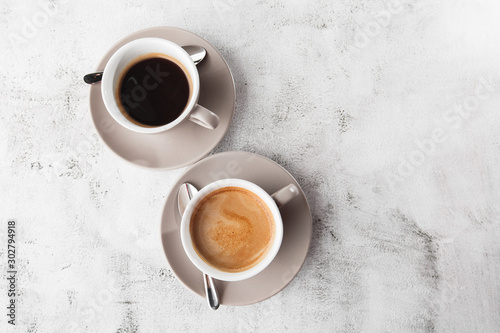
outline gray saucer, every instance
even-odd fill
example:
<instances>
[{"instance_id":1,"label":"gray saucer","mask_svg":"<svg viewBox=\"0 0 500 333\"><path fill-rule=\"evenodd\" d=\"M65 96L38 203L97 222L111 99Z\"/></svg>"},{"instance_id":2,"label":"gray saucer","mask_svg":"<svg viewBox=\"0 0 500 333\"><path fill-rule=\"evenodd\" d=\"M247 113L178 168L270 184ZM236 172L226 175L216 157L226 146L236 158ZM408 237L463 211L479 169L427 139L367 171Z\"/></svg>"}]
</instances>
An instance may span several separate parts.
<instances>
[{"instance_id":1,"label":"gray saucer","mask_svg":"<svg viewBox=\"0 0 500 333\"><path fill-rule=\"evenodd\" d=\"M179 168L194 163L208 154L221 140L227 131L231 122L235 107L235 90L233 78L228 66L218 51L204 39L190 32L181 29L168 27L156 27L137 32L121 40L109 50L97 67L95 71L102 71L112 54L121 46L135 39L147 37L158 37L167 39L182 46L189 45L202 45L207 51L207 57L197 66L200 78L200 92L199 103L221 117L219 125L215 130L206 129L189 121L185 121L173 129L166 132L155 134L141 134L124 128L111 117L103 104L100 83L90 87L90 110L94 124L99 135L107 146L116 154L127 161L141 167L166 170Z\"/></svg>"},{"instance_id":2,"label":"gray saucer","mask_svg":"<svg viewBox=\"0 0 500 333\"><path fill-rule=\"evenodd\" d=\"M290 283L299 271L305 260L311 240L312 232L312 218L307 200L299 185L291 175L282 167L273 161L260 155L246 152L225 152L210 156L190 167L178 180L172 187L166 199L162 215L161 226L161 234L164 251L168 262L172 271L185 286L200 296L205 297L202 274L190 261L184 251L181 243L179 230L181 219L177 209L177 192L180 185L185 182L189 182L199 189L216 180L227 178L239 178L253 182L271 194L292 182L300 189L300 194L280 209L282 215L284 227L284 233L282 245L275 259L264 271L249 279L236 282L215 281L216 286L219 293L221 304L226 305L248 305L267 299L280 291Z\"/></svg>"}]
</instances>

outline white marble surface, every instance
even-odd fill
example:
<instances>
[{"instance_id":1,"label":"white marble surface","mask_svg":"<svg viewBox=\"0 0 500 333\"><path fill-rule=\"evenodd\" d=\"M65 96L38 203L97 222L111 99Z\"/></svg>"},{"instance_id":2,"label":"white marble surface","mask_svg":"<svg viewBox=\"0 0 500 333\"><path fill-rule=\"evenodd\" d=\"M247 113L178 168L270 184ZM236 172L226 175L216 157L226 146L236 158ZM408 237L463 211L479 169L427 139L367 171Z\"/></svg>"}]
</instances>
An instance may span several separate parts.
<instances>
[{"instance_id":1,"label":"white marble surface","mask_svg":"<svg viewBox=\"0 0 500 333\"><path fill-rule=\"evenodd\" d=\"M24 1L4 0L0 5L0 220L1 332L434 332L500 332L500 112L500 35L500 2L492 0L480 1L256 1L220 0L202 1ZM174 26L196 32L220 50L233 72L237 91L237 107L231 128L214 152L245 150L265 155L286 167L302 185L311 206L314 223L313 243L303 269L289 286L266 302L244 307L223 307L215 313L207 307L204 300L184 288L167 267L159 236L159 219L166 192L184 169L167 172L144 171L120 160L101 142L92 125L88 108L88 89L81 76L94 69L106 49L127 34L152 26ZM7 324L7 221L10 217L17 219L17 244L18 286L16 327ZM49 2L50 16L41 8Z\"/></svg>"}]
</instances>

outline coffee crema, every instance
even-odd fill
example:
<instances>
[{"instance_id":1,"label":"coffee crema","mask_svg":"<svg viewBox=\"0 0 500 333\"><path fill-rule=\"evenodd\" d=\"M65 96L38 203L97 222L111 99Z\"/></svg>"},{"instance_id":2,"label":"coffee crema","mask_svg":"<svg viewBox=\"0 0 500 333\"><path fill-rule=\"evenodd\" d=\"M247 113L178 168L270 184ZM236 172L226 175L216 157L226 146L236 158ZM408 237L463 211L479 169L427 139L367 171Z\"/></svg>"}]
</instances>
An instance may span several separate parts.
<instances>
[{"instance_id":1,"label":"coffee crema","mask_svg":"<svg viewBox=\"0 0 500 333\"><path fill-rule=\"evenodd\" d=\"M129 64L122 72L119 78L116 93L116 98L120 110L125 117L134 124L144 127L156 127L165 125L177 119L185 109L191 97L192 91L192 84L186 69L176 60L166 55L159 53L150 53L137 58Z\"/></svg>"},{"instance_id":2,"label":"coffee crema","mask_svg":"<svg viewBox=\"0 0 500 333\"><path fill-rule=\"evenodd\" d=\"M272 213L264 201L251 191L238 187L225 187L209 194L198 203L191 217L190 226L190 233L194 249L205 262L216 269L227 272L240 272L251 268L258 264L267 254L274 240L275 234L275 223Z\"/></svg>"}]
</instances>

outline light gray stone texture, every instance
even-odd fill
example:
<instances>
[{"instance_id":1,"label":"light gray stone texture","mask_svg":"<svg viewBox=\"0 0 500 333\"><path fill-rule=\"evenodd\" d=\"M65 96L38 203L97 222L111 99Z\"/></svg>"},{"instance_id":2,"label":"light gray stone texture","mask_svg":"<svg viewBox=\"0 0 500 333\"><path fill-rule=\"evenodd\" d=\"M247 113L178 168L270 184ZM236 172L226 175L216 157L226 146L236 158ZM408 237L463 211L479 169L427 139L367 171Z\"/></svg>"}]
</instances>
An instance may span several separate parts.
<instances>
[{"instance_id":1,"label":"light gray stone texture","mask_svg":"<svg viewBox=\"0 0 500 333\"><path fill-rule=\"evenodd\" d=\"M474 332L500 332L500 20L500 4L496 1L346 1L240 1L236 0L182 1L65 1L3 0L0 5L0 277L1 332ZM265 302L243 307L222 307L214 313L202 298L189 291L172 275L164 256L159 235L161 210L167 193L185 168L168 172L146 171L122 161L105 146L93 128L88 105L89 88L82 80L83 75L94 70L101 57L117 40L133 32L151 26L172 26L190 30L212 43L223 54L235 78L237 103L232 126L214 152L241 150L259 153L283 165L299 181L309 200L314 223L312 245L303 268L288 287ZM7 285L6 220L17 218L18 303L16 327L7 324Z\"/></svg>"}]
</instances>

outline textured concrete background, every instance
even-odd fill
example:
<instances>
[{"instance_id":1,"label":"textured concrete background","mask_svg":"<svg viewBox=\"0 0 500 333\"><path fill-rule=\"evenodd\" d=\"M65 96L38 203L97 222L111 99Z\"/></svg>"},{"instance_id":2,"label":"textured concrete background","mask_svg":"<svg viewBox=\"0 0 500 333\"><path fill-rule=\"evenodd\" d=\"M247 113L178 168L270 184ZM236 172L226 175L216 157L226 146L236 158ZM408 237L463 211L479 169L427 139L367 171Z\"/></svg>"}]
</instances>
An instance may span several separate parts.
<instances>
[{"instance_id":1,"label":"textured concrete background","mask_svg":"<svg viewBox=\"0 0 500 333\"><path fill-rule=\"evenodd\" d=\"M495 1L298 1L248 1L226 0L194 1L25 1L3 0L0 5L0 202L1 332L335 332L500 332L500 122L499 3ZM232 70L236 82L237 107L231 128L214 152L245 150L265 155L287 168L303 187L311 205L314 222L313 243L303 269L287 288L267 301L246 307L224 307L213 313L203 299L186 290L169 270L161 246L159 234L161 208L170 186L183 171L157 172L139 169L120 160L99 139L93 127L88 108L88 87L81 81L84 74L93 70L108 47L127 34L152 26L176 26L199 34L220 50ZM17 218L18 307L16 328L7 325L6 219Z\"/></svg>"}]
</instances>

